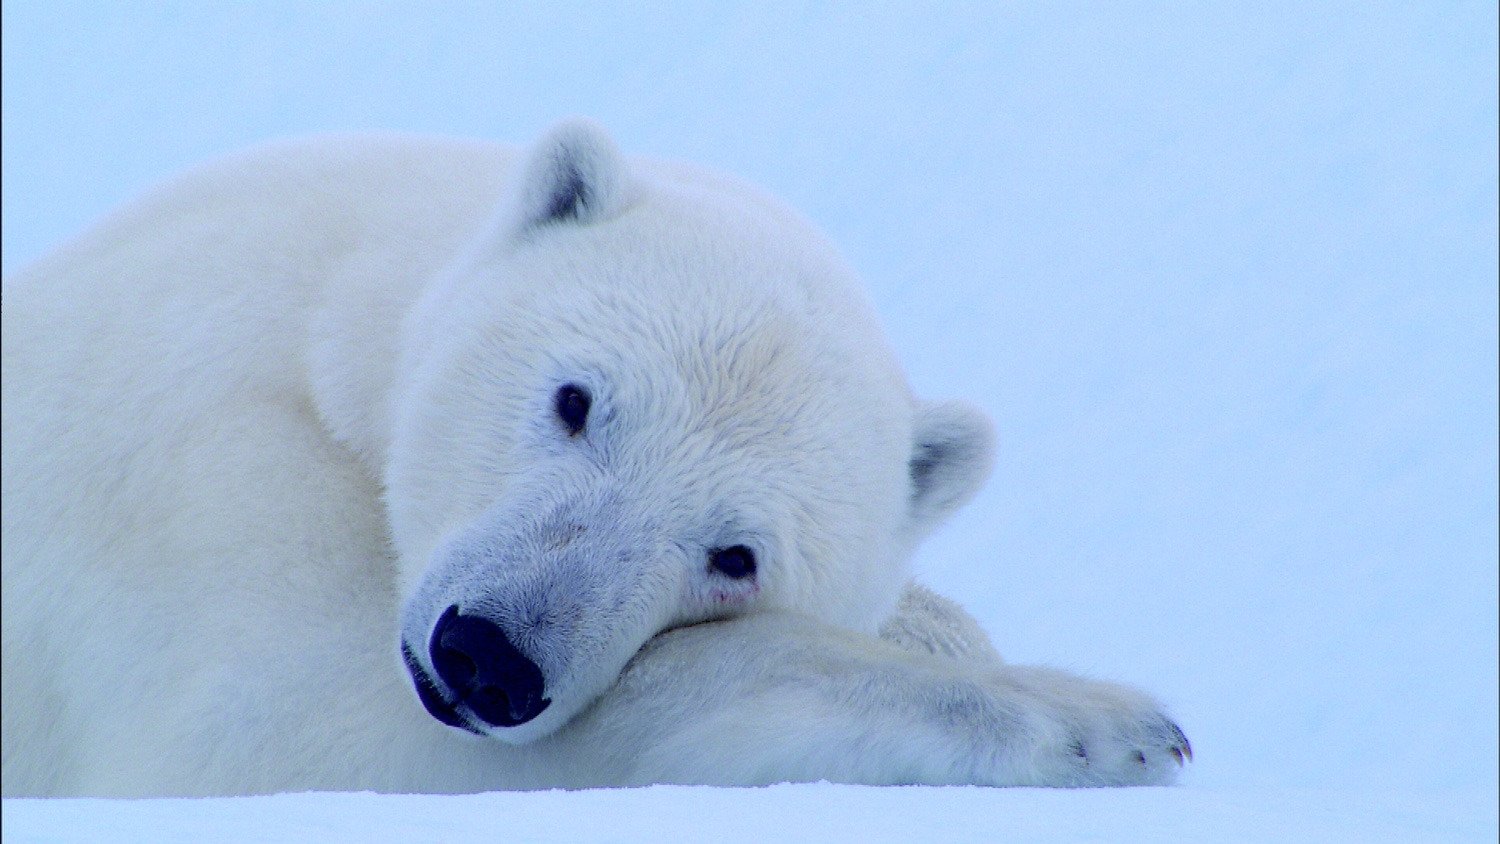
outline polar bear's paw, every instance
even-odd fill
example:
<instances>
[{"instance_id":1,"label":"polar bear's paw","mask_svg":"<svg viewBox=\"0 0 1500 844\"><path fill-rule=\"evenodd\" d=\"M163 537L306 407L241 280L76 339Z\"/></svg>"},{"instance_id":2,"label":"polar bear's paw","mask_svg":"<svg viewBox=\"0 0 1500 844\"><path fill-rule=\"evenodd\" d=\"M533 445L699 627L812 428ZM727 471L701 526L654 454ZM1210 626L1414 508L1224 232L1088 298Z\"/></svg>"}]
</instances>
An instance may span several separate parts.
<instances>
[{"instance_id":1,"label":"polar bear's paw","mask_svg":"<svg viewBox=\"0 0 1500 844\"><path fill-rule=\"evenodd\" d=\"M1112 713L1089 725L1063 747L1059 767L1069 772L1061 784L1087 786L1167 785L1175 781L1180 769L1192 758L1191 745L1179 726L1168 717L1158 712L1142 713Z\"/></svg>"},{"instance_id":2,"label":"polar bear's paw","mask_svg":"<svg viewBox=\"0 0 1500 844\"><path fill-rule=\"evenodd\" d=\"M1030 753L1017 753L1018 764L1031 770L1016 771L1018 779L1029 784L1071 786L1170 785L1194 753L1183 730L1147 695L1129 687L1097 682L1045 669L1018 669L1011 691L1036 708L1020 713L1034 728L1025 732L1031 740Z\"/></svg>"}]
</instances>

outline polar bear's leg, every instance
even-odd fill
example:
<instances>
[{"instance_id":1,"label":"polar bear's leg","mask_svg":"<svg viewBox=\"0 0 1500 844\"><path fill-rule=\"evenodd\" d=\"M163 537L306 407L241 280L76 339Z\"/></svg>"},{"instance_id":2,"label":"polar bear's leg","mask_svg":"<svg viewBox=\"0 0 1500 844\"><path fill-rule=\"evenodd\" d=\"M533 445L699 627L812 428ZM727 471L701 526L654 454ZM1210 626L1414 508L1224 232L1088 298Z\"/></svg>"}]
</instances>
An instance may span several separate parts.
<instances>
[{"instance_id":1,"label":"polar bear's leg","mask_svg":"<svg viewBox=\"0 0 1500 844\"><path fill-rule=\"evenodd\" d=\"M1190 748L1179 729L1148 696L1134 690L1045 669L928 654L788 616L761 615L679 629L655 638L631 663L614 689L552 741L567 742L565 753L599 782L748 784L825 780L877 784L904 783L1076 786L1165 784L1172 781Z\"/></svg>"}]
</instances>

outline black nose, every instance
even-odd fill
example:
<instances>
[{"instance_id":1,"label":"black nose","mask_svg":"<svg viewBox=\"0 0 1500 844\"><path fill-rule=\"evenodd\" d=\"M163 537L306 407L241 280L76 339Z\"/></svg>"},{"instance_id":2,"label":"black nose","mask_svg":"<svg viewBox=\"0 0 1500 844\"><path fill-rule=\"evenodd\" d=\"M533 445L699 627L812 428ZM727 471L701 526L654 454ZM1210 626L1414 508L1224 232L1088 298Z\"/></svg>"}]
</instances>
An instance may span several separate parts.
<instances>
[{"instance_id":1,"label":"black nose","mask_svg":"<svg viewBox=\"0 0 1500 844\"><path fill-rule=\"evenodd\" d=\"M513 727L530 721L547 708L551 700L543 697L544 681L539 667L518 651L498 625L482 617L460 614L456 606L450 606L436 624L429 647L433 665L438 675L454 692L453 704L465 703L475 716L494 726Z\"/></svg>"}]
</instances>

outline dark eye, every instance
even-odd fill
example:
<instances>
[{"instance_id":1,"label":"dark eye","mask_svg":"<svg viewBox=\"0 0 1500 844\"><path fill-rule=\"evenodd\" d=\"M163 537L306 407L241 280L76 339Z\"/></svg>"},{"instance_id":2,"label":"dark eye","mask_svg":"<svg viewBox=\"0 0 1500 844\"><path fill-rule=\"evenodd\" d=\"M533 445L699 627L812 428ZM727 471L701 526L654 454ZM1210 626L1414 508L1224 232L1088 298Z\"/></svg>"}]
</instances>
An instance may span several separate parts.
<instances>
[{"instance_id":1,"label":"dark eye","mask_svg":"<svg viewBox=\"0 0 1500 844\"><path fill-rule=\"evenodd\" d=\"M590 396L586 391L574 384L567 384L559 388L555 396L555 412L567 429L570 436L575 436L582 432L585 426L591 403Z\"/></svg>"},{"instance_id":2,"label":"dark eye","mask_svg":"<svg viewBox=\"0 0 1500 844\"><path fill-rule=\"evenodd\" d=\"M728 577L736 579L742 579L753 575L756 570L756 563L754 553L747 546L737 545L712 551L709 558L710 566Z\"/></svg>"}]
</instances>

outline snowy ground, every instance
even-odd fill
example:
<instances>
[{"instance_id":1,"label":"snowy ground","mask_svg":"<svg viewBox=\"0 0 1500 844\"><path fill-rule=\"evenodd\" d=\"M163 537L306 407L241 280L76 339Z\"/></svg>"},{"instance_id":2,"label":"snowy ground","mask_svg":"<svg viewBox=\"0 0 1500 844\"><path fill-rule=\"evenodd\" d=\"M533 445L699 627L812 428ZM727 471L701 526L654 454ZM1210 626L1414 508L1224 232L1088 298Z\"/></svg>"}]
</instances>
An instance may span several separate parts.
<instances>
[{"instance_id":1,"label":"snowy ground","mask_svg":"<svg viewBox=\"0 0 1500 844\"><path fill-rule=\"evenodd\" d=\"M861 271L921 394L974 398L995 416L1003 451L990 489L921 554L922 577L975 611L1008 657L1137 682L1171 702L1198 756L1180 788L1123 793L785 787L754 791L689 789L415 799L322 796L193 803L4 803L6 840L220 838L232 827L253 838L361 839L372 823L405 840L462 838L655 840L778 837L1031 839L1495 840L1497 770L1497 321L1496 8L1494 2L1255 4L864 4L812 9L754 3L586 5L323 3L48 4L5 1L3 31L3 264L7 273L178 167L268 137L328 129L410 129L526 141L559 115L589 113L611 126L626 150L694 160L742 174L780 193L823 225Z\"/></svg>"},{"instance_id":2,"label":"snowy ground","mask_svg":"<svg viewBox=\"0 0 1500 844\"><path fill-rule=\"evenodd\" d=\"M1034 841L1175 842L1236 841L1299 842L1440 842L1493 840L1494 816L1472 810L1476 795L1209 789L1145 789L1075 792L1053 790L834 786L825 783L752 789L658 786L647 789L439 796L351 794L307 794L212 800L68 801L5 801L6 841L115 840L159 843L310 841L322 843L501 841L510 844L537 842L712 842L718 844L781 842L1030 842Z\"/></svg>"}]
</instances>

